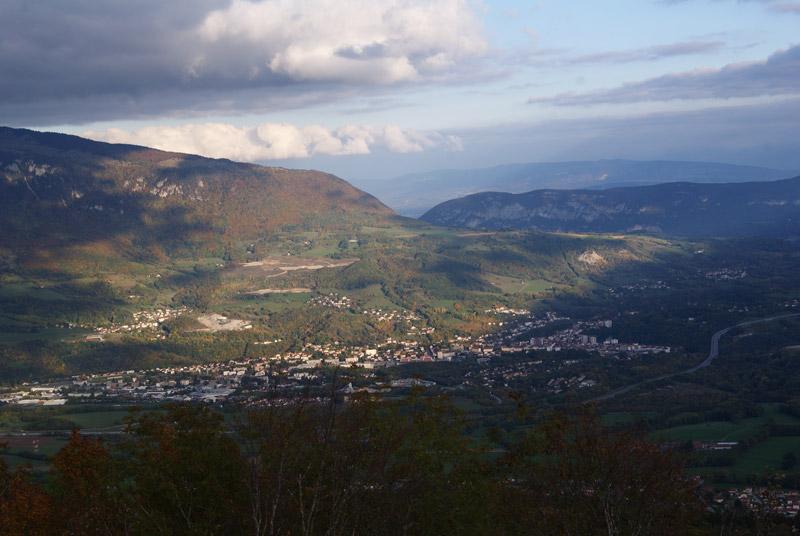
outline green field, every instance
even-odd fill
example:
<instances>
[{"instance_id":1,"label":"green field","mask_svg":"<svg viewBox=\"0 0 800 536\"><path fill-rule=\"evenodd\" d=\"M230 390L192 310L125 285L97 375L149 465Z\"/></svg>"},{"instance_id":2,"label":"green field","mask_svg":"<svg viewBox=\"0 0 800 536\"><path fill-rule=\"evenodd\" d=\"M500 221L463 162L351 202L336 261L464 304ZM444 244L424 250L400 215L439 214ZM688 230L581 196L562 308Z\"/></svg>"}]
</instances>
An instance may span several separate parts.
<instances>
[{"instance_id":1,"label":"green field","mask_svg":"<svg viewBox=\"0 0 800 536\"><path fill-rule=\"evenodd\" d=\"M796 455L800 454L800 437L771 437L749 449L740 457L736 461L732 469L743 475L751 473L756 473L777 472L781 471L781 463L784 453L792 452Z\"/></svg>"},{"instance_id":2,"label":"green field","mask_svg":"<svg viewBox=\"0 0 800 536\"><path fill-rule=\"evenodd\" d=\"M5 297L14 298L24 296L30 296L37 299L46 300L66 300L70 298L46 286L40 285L28 280L24 280L20 278L12 278L6 277L0 284L0 297Z\"/></svg>"},{"instance_id":3,"label":"green field","mask_svg":"<svg viewBox=\"0 0 800 536\"><path fill-rule=\"evenodd\" d=\"M264 309L269 312L281 312L290 309L302 307L316 293L312 292L306 292L294 294L278 294L259 296L253 296L244 301L229 301L224 304L224 310L232 312L244 312L255 309Z\"/></svg>"},{"instance_id":4,"label":"green field","mask_svg":"<svg viewBox=\"0 0 800 536\"><path fill-rule=\"evenodd\" d=\"M0 332L0 344L9 344L24 341L38 340L54 342L61 341L73 341L85 337L94 332L84 329L52 328L41 328L36 332L26 333L4 332Z\"/></svg>"},{"instance_id":5,"label":"green field","mask_svg":"<svg viewBox=\"0 0 800 536\"><path fill-rule=\"evenodd\" d=\"M493 274L485 274L484 278L493 285L499 287L504 294L535 293L542 292L551 289L562 287L561 285L540 279L520 279Z\"/></svg>"},{"instance_id":6,"label":"green field","mask_svg":"<svg viewBox=\"0 0 800 536\"><path fill-rule=\"evenodd\" d=\"M81 429L87 429L104 428L121 425L124 418L129 412L125 410L117 411L104 411L76 413L68 413L60 416L75 422Z\"/></svg>"},{"instance_id":7,"label":"green field","mask_svg":"<svg viewBox=\"0 0 800 536\"><path fill-rule=\"evenodd\" d=\"M767 424L767 420L771 419L778 424L788 424L795 425L800 424L800 420L790 415L780 412L778 404L761 404L765 411L762 416L744 419L737 423L722 421L707 422L673 427L661 430L653 434L654 438L658 438L662 436L667 440L680 441L692 440L697 441L737 441L755 435Z\"/></svg>"},{"instance_id":8,"label":"green field","mask_svg":"<svg viewBox=\"0 0 800 536\"><path fill-rule=\"evenodd\" d=\"M360 307L367 308L383 309L385 310L398 308L384 295L380 284L372 284L360 289L344 291L339 292L339 294L346 295L358 301Z\"/></svg>"},{"instance_id":9,"label":"green field","mask_svg":"<svg viewBox=\"0 0 800 536\"><path fill-rule=\"evenodd\" d=\"M674 427L659 431L656 436L663 436L665 440L680 441L737 441L756 434L762 427L764 423L762 418L743 419L738 425L730 422L708 422Z\"/></svg>"},{"instance_id":10,"label":"green field","mask_svg":"<svg viewBox=\"0 0 800 536\"><path fill-rule=\"evenodd\" d=\"M297 256L302 257L327 257L341 251L336 243L323 243L318 245L316 244L310 249L298 253Z\"/></svg>"}]
</instances>

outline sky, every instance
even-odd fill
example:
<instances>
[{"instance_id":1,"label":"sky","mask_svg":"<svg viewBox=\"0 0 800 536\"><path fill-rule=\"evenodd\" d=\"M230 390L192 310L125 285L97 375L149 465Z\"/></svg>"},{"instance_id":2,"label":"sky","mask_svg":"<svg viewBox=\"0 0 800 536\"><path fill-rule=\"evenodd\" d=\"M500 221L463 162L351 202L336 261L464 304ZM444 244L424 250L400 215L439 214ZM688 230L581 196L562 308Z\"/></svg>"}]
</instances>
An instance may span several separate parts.
<instances>
[{"instance_id":1,"label":"sky","mask_svg":"<svg viewBox=\"0 0 800 536\"><path fill-rule=\"evenodd\" d=\"M410 173L443 168L467 169L513 163L613 159L710 161L800 170L800 0L565 0L557 1L484 0L135 0L116 3L105 0L3 0L0 9L0 124L81 135L95 140L135 144L269 165L330 171L360 186Z\"/></svg>"}]
</instances>

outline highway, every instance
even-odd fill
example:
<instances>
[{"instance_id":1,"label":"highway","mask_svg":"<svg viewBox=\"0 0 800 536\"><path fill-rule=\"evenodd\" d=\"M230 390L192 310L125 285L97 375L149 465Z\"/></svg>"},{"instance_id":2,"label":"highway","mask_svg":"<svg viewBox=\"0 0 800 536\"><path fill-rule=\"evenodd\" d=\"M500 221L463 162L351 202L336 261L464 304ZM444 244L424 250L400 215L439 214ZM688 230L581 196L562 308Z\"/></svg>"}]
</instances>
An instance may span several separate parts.
<instances>
[{"instance_id":1,"label":"highway","mask_svg":"<svg viewBox=\"0 0 800 536\"><path fill-rule=\"evenodd\" d=\"M800 313L791 313L763 318L745 322L719 330L712 335L711 339L709 356L701 363L687 370L664 375L620 388L605 395L584 401L584 403L591 403L609 399L625 393L635 388L645 384L659 381L683 374L689 374L710 366L719 353L719 341L721 337L733 328L749 326L754 324L768 322L784 318L800 316Z\"/></svg>"}]
</instances>

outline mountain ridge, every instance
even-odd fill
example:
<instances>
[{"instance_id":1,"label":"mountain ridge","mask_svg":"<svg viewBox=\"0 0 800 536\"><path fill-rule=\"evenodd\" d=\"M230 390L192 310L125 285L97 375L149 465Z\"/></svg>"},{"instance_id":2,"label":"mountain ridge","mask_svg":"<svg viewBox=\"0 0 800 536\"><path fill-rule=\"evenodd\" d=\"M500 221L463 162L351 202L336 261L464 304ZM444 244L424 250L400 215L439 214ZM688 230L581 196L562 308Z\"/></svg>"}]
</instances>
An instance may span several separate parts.
<instances>
[{"instance_id":1,"label":"mountain ridge","mask_svg":"<svg viewBox=\"0 0 800 536\"><path fill-rule=\"evenodd\" d=\"M527 229L543 231L580 232L619 232L624 233L640 231L683 236L793 236L800 233L800 177L775 181L713 184L677 182L648 186L614 188L605 190L535 190L521 194L486 192L448 201L438 205L419 218L429 223L458 227L499 229Z\"/></svg>"},{"instance_id":2,"label":"mountain ridge","mask_svg":"<svg viewBox=\"0 0 800 536\"><path fill-rule=\"evenodd\" d=\"M117 248L126 255L157 258L200 252L241 256L246 248L287 227L344 226L360 220L379 221L397 215L376 198L350 185L344 180L324 172L275 168L134 146L96 142L75 136L0 127L0 223L4 231L0 240L0 253L6 257L14 255L31 267L53 265L53 249L63 253L87 247L101 257L111 257L109 248Z\"/></svg>"},{"instance_id":3,"label":"mountain ridge","mask_svg":"<svg viewBox=\"0 0 800 536\"><path fill-rule=\"evenodd\" d=\"M369 186L370 191L381 198L385 203L404 215L418 217L438 203L476 193L491 191L523 193L536 189L604 189L615 187L685 181L700 183L718 183L775 180L800 175L800 170L779 170L761 167L707 162L691 162L660 160L647 161L604 159L606 160L507 164L493 167L461 170L446 169L410 174Z\"/></svg>"}]
</instances>

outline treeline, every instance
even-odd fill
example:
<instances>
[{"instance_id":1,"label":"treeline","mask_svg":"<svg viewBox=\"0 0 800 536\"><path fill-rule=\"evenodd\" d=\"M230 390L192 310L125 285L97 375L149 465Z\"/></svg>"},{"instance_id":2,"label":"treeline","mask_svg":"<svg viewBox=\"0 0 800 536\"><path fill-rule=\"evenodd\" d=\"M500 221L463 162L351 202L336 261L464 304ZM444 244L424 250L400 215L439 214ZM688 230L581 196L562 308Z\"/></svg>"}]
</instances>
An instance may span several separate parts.
<instances>
[{"instance_id":1,"label":"treeline","mask_svg":"<svg viewBox=\"0 0 800 536\"><path fill-rule=\"evenodd\" d=\"M24 469L11 470L0 464L0 523L6 536L50 534L422 534L705 534L702 505L684 474L679 455L646 442L635 430L611 430L600 426L595 415L583 408L556 415L521 434L503 453L491 443L474 443L463 434L460 416L445 399L412 393L408 398L387 403L359 396L346 405L300 400L290 405L275 405L242 411L228 424L208 407L173 405L160 412L133 412L122 440L113 444L73 434L68 444L53 457L51 477L44 483L36 483Z\"/></svg>"}]
</instances>

